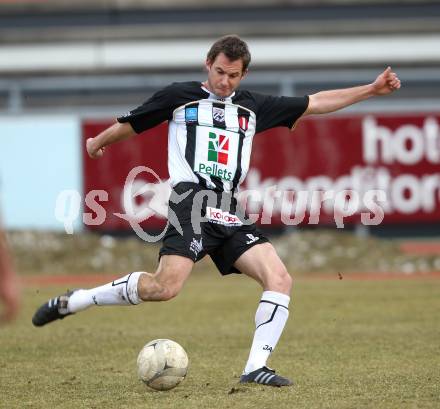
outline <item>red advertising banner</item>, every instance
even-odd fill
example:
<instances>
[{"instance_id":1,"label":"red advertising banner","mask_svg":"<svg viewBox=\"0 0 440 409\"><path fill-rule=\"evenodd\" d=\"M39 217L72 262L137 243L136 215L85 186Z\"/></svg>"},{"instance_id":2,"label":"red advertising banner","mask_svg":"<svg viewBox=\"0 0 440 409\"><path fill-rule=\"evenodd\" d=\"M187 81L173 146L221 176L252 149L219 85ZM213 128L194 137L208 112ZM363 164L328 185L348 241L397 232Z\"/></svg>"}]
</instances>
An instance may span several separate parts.
<instances>
[{"instance_id":1,"label":"red advertising banner","mask_svg":"<svg viewBox=\"0 0 440 409\"><path fill-rule=\"evenodd\" d=\"M284 128L278 128L256 135L254 139L250 169L241 190L252 192L243 198L248 212L258 215L259 223L271 225L309 223L341 226L339 222L373 224L440 221L440 113L426 113L410 115L338 115L303 118L293 133ZM85 212L89 212L88 221L95 222L89 227L107 230L131 228L123 215L130 209L141 212L145 220L141 225L147 228L162 228L165 222L167 197L169 193L167 163L167 125L163 124L132 139L108 147L103 158L91 161L84 152L84 193L86 197ZM112 123L108 122L86 121L83 125L84 147L86 138L94 136ZM124 191L128 177L132 180L130 192ZM108 193L108 197L104 194L90 193L103 190ZM154 175L142 166L154 170Z\"/></svg>"}]
</instances>

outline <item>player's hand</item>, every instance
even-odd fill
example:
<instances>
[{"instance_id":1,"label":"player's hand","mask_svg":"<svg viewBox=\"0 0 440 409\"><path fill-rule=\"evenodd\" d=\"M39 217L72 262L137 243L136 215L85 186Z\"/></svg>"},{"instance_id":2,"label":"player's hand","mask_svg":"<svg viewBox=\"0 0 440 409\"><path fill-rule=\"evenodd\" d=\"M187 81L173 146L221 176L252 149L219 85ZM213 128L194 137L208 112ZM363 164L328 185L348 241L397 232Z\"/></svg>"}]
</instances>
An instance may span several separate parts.
<instances>
[{"instance_id":1,"label":"player's hand","mask_svg":"<svg viewBox=\"0 0 440 409\"><path fill-rule=\"evenodd\" d=\"M373 90L374 95L386 95L391 93L395 91L401 87L401 83L399 78L398 78L396 73L392 71L391 67L388 66L376 79L372 84Z\"/></svg>"},{"instance_id":2,"label":"player's hand","mask_svg":"<svg viewBox=\"0 0 440 409\"><path fill-rule=\"evenodd\" d=\"M17 280L15 278L11 279L5 280L0 284L0 299L4 305L3 311L1 312L0 319L0 323L9 322L13 320L17 315L19 310L20 304L20 292Z\"/></svg>"},{"instance_id":3,"label":"player's hand","mask_svg":"<svg viewBox=\"0 0 440 409\"><path fill-rule=\"evenodd\" d=\"M90 158L95 159L102 157L104 153L105 149L104 147L96 148L95 143L95 138L88 138L86 141L86 147L88 154Z\"/></svg>"}]
</instances>

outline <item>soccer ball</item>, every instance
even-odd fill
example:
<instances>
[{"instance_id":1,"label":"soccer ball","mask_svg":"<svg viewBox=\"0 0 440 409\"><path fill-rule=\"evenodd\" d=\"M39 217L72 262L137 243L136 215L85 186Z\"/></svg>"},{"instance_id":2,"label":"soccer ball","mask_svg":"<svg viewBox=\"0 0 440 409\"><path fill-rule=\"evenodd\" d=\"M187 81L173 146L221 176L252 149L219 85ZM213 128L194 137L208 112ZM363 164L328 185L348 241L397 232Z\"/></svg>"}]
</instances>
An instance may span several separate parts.
<instances>
[{"instance_id":1,"label":"soccer ball","mask_svg":"<svg viewBox=\"0 0 440 409\"><path fill-rule=\"evenodd\" d=\"M146 385L156 390L169 390L177 386L186 376L188 368L188 357L182 346L172 340L166 339L156 339L146 344L139 353L137 360L138 376Z\"/></svg>"}]
</instances>

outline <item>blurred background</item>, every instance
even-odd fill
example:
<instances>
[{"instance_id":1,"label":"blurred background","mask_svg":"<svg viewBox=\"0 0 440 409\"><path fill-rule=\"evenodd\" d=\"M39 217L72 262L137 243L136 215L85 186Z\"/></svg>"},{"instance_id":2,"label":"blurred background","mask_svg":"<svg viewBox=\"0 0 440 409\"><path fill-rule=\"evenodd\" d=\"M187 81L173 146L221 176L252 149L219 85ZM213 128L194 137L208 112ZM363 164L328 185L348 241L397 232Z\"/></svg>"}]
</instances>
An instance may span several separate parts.
<instances>
[{"instance_id":1,"label":"blurred background","mask_svg":"<svg viewBox=\"0 0 440 409\"><path fill-rule=\"evenodd\" d=\"M220 1L181 0L13 1L1 0L0 11L0 207L20 271L69 272L114 271L154 262L156 255L146 255L147 244L133 238L119 240L114 237L135 235L128 222L113 214L124 213L124 182L133 166L149 166L164 182L131 199L138 210L148 209L153 193L167 202L166 126L162 125L135 138L112 146L98 162L86 158L84 141L113 123L116 117L141 104L158 89L174 81L205 80L203 65L210 44L223 34L238 33L250 46L252 57L250 72L241 87L275 95L306 95L322 90L370 83L389 64L398 74L404 87L390 97L369 100L334 114L302 120L293 134L284 129L271 130L255 137L250 172L244 187L264 193L271 185L288 192L303 190L339 191L352 188L359 193L360 205L342 214L331 205L322 206L318 215L309 210L302 222L292 221L296 198L290 197L287 208L274 198L271 223L261 226L274 236L279 250L291 268L300 271L396 271L409 273L440 270L440 169L440 2L436 1L268 0ZM378 188L386 193L383 219L379 224L362 222L361 211L374 216L364 199L367 191ZM141 225L147 231L160 231L166 222L162 216L151 214ZM262 213L265 203L253 203L250 210ZM137 182L152 183L151 175L139 175ZM105 190L108 196L97 196L94 190ZM339 229L335 217L342 218L344 227Z\"/></svg>"}]
</instances>

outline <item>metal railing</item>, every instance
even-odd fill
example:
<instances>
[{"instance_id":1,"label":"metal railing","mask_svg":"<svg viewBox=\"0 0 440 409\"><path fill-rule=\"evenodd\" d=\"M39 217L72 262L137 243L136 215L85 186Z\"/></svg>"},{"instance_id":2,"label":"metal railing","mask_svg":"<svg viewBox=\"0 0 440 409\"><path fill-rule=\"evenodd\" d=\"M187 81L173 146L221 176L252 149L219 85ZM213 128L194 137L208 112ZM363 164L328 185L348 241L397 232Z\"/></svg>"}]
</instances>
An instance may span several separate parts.
<instances>
[{"instance_id":1,"label":"metal railing","mask_svg":"<svg viewBox=\"0 0 440 409\"><path fill-rule=\"evenodd\" d=\"M56 113L76 113L83 116L113 114L126 111L128 106L139 104L155 91L175 81L203 80L205 76L203 71L187 73L169 73L149 75L143 74L34 77L0 80L0 115L49 112ZM377 69L358 69L342 70L328 69L330 70L274 71L263 71L251 72L243 82L242 86L256 91L287 96L316 92L319 90L353 86L371 82L381 70ZM426 68L414 69L396 68L403 85L402 91L392 97L392 104L387 100L376 99L357 105L351 109L357 111L376 109L385 111L394 110L440 110L440 70L436 68ZM39 105L39 99L44 100L44 104Z\"/></svg>"}]
</instances>

